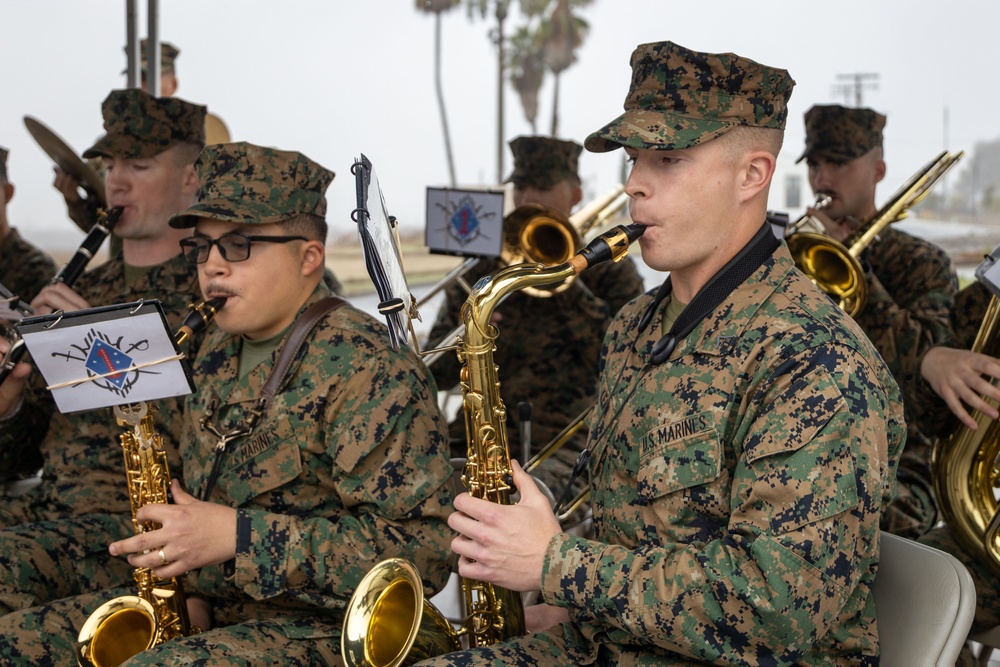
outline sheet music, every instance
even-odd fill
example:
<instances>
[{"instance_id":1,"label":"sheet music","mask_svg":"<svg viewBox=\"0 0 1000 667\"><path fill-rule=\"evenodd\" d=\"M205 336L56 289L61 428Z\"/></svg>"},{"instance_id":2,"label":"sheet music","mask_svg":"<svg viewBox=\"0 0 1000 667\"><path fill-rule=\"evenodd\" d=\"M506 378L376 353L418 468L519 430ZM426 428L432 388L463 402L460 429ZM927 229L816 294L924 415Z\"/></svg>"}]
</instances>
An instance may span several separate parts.
<instances>
[{"instance_id":1,"label":"sheet music","mask_svg":"<svg viewBox=\"0 0 1000 667\"><path fill-rule=\"evenodd\" d=\"M188 370L182 363L158 301L148 301L22 319L17 327L36 365L50 388L58 409L65 413L184 395L194 390Z\"/></svg>"},{"instance_id":2,"label":"sheet music","mask_svg":"<svg viewBox=\"0 0 1000 667\"><path fill-rule=\"evenodd\" d=\"M393 222L387 211L385 200L376 175L370 161L362 154L351 169L355 172L358 198L355 215L367 270L380 299L380 311L385 316L390 336L390 344L396 348L408 342L410 313L413 306L413 299L407 284L396 239Z\"/></svg>"}]
</instances>

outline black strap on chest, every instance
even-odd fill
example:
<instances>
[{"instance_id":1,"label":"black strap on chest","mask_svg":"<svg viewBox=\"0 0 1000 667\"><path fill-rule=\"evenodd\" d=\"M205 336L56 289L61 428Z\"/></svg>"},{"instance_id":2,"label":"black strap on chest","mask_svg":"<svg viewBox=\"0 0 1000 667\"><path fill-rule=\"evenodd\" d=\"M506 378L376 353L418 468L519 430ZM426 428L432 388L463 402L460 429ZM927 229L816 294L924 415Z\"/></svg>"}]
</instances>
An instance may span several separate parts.
<instances>
[{"instance_id":1,"label":"black strap on chest","mask_svg":"<svg viewBox=\"0 0 1000 667\"><path fill-rule=\"evenodd\" d=\"M668 333L655 342L652 347L650 362L657 366L668 359L678 343L688 335L738 287L750 277L774 252L780 245L780 240L776 238L769 224L764 224L747 245L707 282L680 314ZM641 318L638 329L640 333L649 325L663 300L672 293L672 285L669 275Z\"/></svg>"},{"instance_id":2,"label":"black strap on chest","mask_svg":"<svg viewBox=\"0 0 1000 667\"><path fill-rule=\"evenodd\" d=\"M210 419L214 410L210 409L200 421L201 427L219 438L215 451L216 455L210 475L200 499L208 501L220 471L222 458L228 442L239 437L250 435L265 412L270 401L286 381L289 370L302 345L317 324L329 313L346 304L346 300L336 296L328 296L312 304L296 321L272 368L263 386L260 397L244 418L233 427L223 432Z\"/></svg>"}]
</instances>

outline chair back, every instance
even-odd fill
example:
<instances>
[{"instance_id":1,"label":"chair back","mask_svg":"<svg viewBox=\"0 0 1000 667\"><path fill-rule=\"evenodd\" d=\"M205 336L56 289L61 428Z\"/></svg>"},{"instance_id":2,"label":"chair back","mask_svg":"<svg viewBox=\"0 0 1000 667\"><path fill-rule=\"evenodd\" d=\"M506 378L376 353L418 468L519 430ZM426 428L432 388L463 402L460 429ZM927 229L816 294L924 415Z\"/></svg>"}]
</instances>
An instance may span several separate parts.
<instances>
[{"instance_id":1,"label":"chair back","mask_svg":"<svg viewBox=\"0 0 1000 667\"><path fill-rule=\"evenodd\" d=\"M951 555L923 544L882 531L880 539L880 562L874 585L874 592L881 651L881 664L885 667L925 665L954 666L972 625L975 608L975 589L971 576L963 564Z\"/></svg>"}]
</instances>

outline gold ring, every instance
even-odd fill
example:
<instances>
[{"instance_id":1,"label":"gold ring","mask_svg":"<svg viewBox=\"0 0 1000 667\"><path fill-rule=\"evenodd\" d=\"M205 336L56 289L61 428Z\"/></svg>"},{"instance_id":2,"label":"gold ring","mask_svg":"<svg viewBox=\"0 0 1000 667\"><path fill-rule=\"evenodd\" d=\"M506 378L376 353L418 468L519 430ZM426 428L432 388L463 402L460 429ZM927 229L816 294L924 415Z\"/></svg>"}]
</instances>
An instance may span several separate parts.
<instances>
[{"instance_id":1,"label":"gold ring","mask_svg":"<svg viewBox=\"0 0 1000 667\"><path fill-rule=\"evenodd\" d=\"M159 557L162 565L167 565L169 561L166 558L162 547L158 552Z\"/></svg>"}]
</instances>

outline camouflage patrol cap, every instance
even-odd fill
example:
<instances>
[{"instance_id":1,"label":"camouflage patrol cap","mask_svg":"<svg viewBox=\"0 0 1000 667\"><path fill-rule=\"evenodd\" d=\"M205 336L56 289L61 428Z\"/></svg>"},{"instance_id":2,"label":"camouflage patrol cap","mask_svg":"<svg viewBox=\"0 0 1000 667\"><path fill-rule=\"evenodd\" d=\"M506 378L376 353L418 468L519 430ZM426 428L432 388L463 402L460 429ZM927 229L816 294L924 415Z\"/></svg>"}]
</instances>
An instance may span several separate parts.
<instances>
[{"instance_id":1,"label":"camouflage patrol cap","mask_svg":"<svg viewBox=\"0 0 1000 667\"><path fill-rule=\"evenodd\" d=\"M179 49L168 42L160 42L160 46L161 54L160 58L161 62L160 65L162 74L171 73L175 72L175 60L179 54ZM140 43L140 48L141 70L144 73L148 71L148 63L147 50L148 40L144 37ZM121 73L123 74L127 73L127 68ZM127 53L127 46L122 49Z\"/></svg>"},{"instance_id":2,"label":"camouflage patrol cap","mask_svg":"<svg viewBox=\"0 0 1000 667\"><path fill-rule=\"evenodd\" d=\"M106 134L98 140L96 144L82 154L86 159L101 156L129 159L152 157L179 143L185 142L204 144L205 138L204 126L207 107L172 97L154 97L139 89L113 90L104 101L102 107Z\"/></svg>"},{"instance_id":3,"label":"camouflage patrol cap","mask_svg":"<svg viewBox=\"0 0 1000 667\"><path fill-rule=\"evenodd\" d=\"M311 214L324 219L327 205L324 193L335 175L301 153L257 146L246 142L209 145L203 150L196 163L200 184L197 204L171 217L170 226L177 228L193 227L200 217L249 225L279 223L301 214Z\"/></svg>"},{"instance_id":4,"label":"camouflage patrol cap","mask_svg":"<svg viewBox=\"0 0 1000 667\"><path fill-rule=\"evenodd\" d=\"M625 113L587 138L584 144L588 151L601 152L613 150L621 146L671 150L688 148L715 138L739 125L783 129L787 115L787 103L795 83L786 70L769 67L732 53L713 54L694 51L667 41L639 45L631 55L632 82L624 104Z\"/></svg>"},{"instance_id":5,"label":"camouflage patrol cap","mask_svg":"<svg viewBox=\"0 0 1000 667\"><path fill-rule=\"evenodd\" d=\"M806 145L805 150L796 162L812 157L817 157L839 163L849 162L863 155L872 149L883 145L883 130L886 123L886 116L868 108L849 108L838 105L815 105L805 113Z\"/></svg>"},{"instance_id":6,"label":"camouflage patrol cap","mask_svg":"<svg viewBox=\"0 0 1000 667\"><path fill-rule=\"evenodd\" d=\"M505 182L512 182L516 184L527 184L545 188L551 187L568 177L578 177L578 159L583 147L575 142L539 136L520 136L508 143L514 159L513 171Z\"/></svg>"},{"instance_id":7,"label":"camouflage patrol cap","mask_svg":"<svg viewBox=\"0 0 1000 667\"><path fill-rule=\"evenodd\" d=\"M7 183L7 164L8 150L0 146L0 182Z\"/></svg>"}]
</instances>

